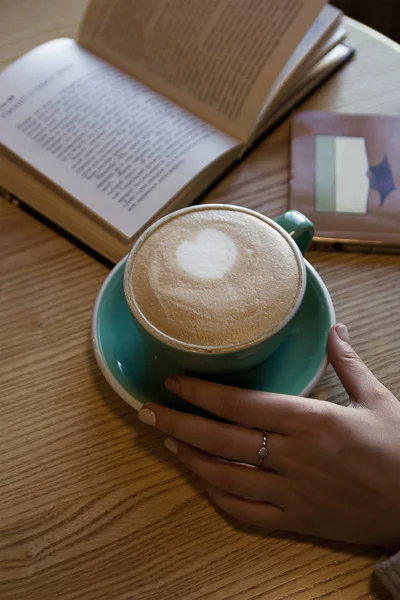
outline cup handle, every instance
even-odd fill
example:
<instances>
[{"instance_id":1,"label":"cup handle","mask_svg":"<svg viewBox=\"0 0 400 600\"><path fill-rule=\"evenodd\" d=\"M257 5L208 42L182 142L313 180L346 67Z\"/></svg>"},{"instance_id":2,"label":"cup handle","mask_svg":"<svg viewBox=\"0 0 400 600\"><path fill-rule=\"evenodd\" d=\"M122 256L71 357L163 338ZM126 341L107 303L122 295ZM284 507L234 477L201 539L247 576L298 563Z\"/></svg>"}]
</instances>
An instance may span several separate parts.
<instances>
[{"instance_id":1,"label":"cup handle","mask_svg":"<svg viewBox=\"0 0 400 600\"><path fill-rule=\"evenodd\" d=\"M295 241L303 255L306 253L311 243L314 233L314 227L311 221L301 213L295 210L289 210L280 216L276 221L293 239Z\"/></svg>"}]
</instances>

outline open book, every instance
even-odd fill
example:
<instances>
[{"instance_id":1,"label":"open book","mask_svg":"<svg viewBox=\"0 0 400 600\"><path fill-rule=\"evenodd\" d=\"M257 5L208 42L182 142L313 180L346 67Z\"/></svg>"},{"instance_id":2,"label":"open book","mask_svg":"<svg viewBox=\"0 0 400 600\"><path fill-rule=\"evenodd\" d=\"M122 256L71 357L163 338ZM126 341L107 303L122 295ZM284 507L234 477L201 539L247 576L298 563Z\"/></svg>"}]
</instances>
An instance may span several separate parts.
<instances>
[{"instance_id":1,"label":"open book","mask_svg":"<svg viewBox=\"0 0 400 600\"><path fill-rule=\"evenodd\" d=\"M193 202L242 157L265 132L351 55L352 51L342 42L346 34L341 24L341 13L321 0L105 0L91 0L77 40L58 39L37 47L0 73L0 186L7 191L101 254L115 262L124 255L142 229L157 217Z\"/></svg>"}]
</instances>

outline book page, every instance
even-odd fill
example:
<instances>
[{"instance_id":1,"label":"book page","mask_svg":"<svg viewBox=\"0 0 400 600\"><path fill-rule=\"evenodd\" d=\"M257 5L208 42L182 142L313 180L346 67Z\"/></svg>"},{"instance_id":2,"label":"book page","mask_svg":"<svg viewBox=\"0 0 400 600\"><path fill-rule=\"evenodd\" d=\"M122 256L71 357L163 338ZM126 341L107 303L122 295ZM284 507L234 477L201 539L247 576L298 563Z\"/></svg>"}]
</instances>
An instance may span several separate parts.
<instances>
[{"instance_id":1,"label":"book page","mask_svg":"<svg viewBox=\"0 0 400 600\"><path fill-rule=\"evenodd\" d=\"M259 116L256 129L254 130L251 142L257 139L260 134L265 130L265 123L270 122L273 115L280 112L284 105L290 103L295 96L297 96L302 89L306 90L310 81L314 76L314 72L323 70L326 64L327 70L331 70L325 59L332 51L341 46L347 35L346 29L340 24L329 37L324 36L316 46L311 54L305 55L304 59L299 63L294 71L285 81L281 81L279 88L273 90L266 102ZM340 61L336 55L338 53L333 53L332 63ZM339 53L347 54L347 51L342 47Z\"/></svg>"},{"instance_id":2,"label":"book page","mask_svg":"<svg viewBox=\"0 0 400 600\"><path fill-rule=\"evenodd\" d=\"M37 48L6 69L0 76L0 143L81 202L81 206L89 210L125 236L131 237L194 178L216 159L237 145L238 141L227 136L83 49L71 40L55 40Z\"/></svg>"},{"instance_id":3,"label":"book page","mask_svg":"<svg viewBox=\"0 0 400 600\"><path fill-rule=\"evenodd\" d=\"M291 78L296 74L297 70L305 64L311 62L313 66L317 60L314 56L321 45L333 36L335 30L339 27L343 13L336 8L330 5L326 5L322 10L300 42L274 83L268 95L263 110L272 102L286 84L290 87Z\"/></svg>"},{"instance_id":4,"label":"book page","mask_svg":"<svg viewBox=\"0 0 400 600\"><path fill-rule=\"evenodd\" d=\"M344 44L340 43L329 51L311 68L306 72L303 73L303 77L297 80L291 89L290 95L282 96L279 95L269 107L265 120L260 123L260 128L257 135L255 135L255 140L282 119L286 116L302 102L342 66L354 56L354 50Z\"/></svg>"},{"instance_id":5,"label":"book page","mask_svg":"<svg viewBox=\"0 0 400 600\"><path fill-rule=\"evenodd\" d=\"M247 142L259 112L275 80L326 2L321 0L92 0L80 33L80 42L95 53L130 73L136 78L218 127Z\"/></svg>"}]
</instances>

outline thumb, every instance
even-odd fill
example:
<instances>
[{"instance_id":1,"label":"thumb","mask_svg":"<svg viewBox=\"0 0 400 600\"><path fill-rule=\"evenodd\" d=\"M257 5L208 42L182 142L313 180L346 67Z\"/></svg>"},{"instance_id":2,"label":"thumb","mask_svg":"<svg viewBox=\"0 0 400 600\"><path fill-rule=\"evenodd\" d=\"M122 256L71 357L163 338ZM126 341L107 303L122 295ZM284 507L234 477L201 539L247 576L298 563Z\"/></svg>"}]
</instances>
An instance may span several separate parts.
<instances>
[{"instance_id":1,"label":"thumb","mask_svg":"<svg viewBox=\"0 0 400 600\"><path fill-rule=\"evenodd\" d=\"M330 361L345 389L349 395L350 399L370 409L377 408L385 399L390 397L391 393L379 382L360 358L351 345L349 334L347 327L341 323L333 327L330 331L328 339L328 353Z\"/></svg>"}]
</instances>

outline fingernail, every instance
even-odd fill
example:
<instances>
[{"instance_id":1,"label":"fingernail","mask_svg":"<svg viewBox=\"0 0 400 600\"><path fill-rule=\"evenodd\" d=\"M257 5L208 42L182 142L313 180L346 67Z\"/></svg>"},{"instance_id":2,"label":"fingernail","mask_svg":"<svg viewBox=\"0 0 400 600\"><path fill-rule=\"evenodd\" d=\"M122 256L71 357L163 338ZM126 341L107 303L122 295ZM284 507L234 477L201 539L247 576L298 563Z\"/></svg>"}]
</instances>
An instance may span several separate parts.
<instances>
[{"instance_id":1,"label":"fingernail","mask_svg":"<svg viewBox=\"0 0 400 600\"><path fill-rule=\"evenodd\" d=\"M178 393L179 389L179 383L178 379L174 376L169 376L165 381L165 385L168 390L174 393Z\"/></svg>"},{"instance_id":2,"label":"fingernail","mask_svg":"<svg viewBox=\"0 0 400 600\"><path fill-rule=\"evenodd\" d=\"M178 443L175 439L168 437L167 437L164 442L165 447L171 452L175 454L177 454L178 450Z\"/></svg>"},{"instance_id":3,"label":"fingernail","mask_svg":"<svg viewBox=\"0 0 400 600\"><path fill-rule=\"evenodd\" d=\"M147 408L143 408L138 412L138 417L140 421L146 424L154 427L156 424L156 414L151 410Z\"/></svg>"},{"instance_id":4,"label":"fingernail","mask_svg":"<svg viewBox=\"0 0 400 600\"><path fill-rule=\"evenodd\" d=\"M350 343L350 338L349 333L347 327L343 324L338 324L336 328L336 332L340 339L345 342Z\"/></svg>"}]
</instances>

